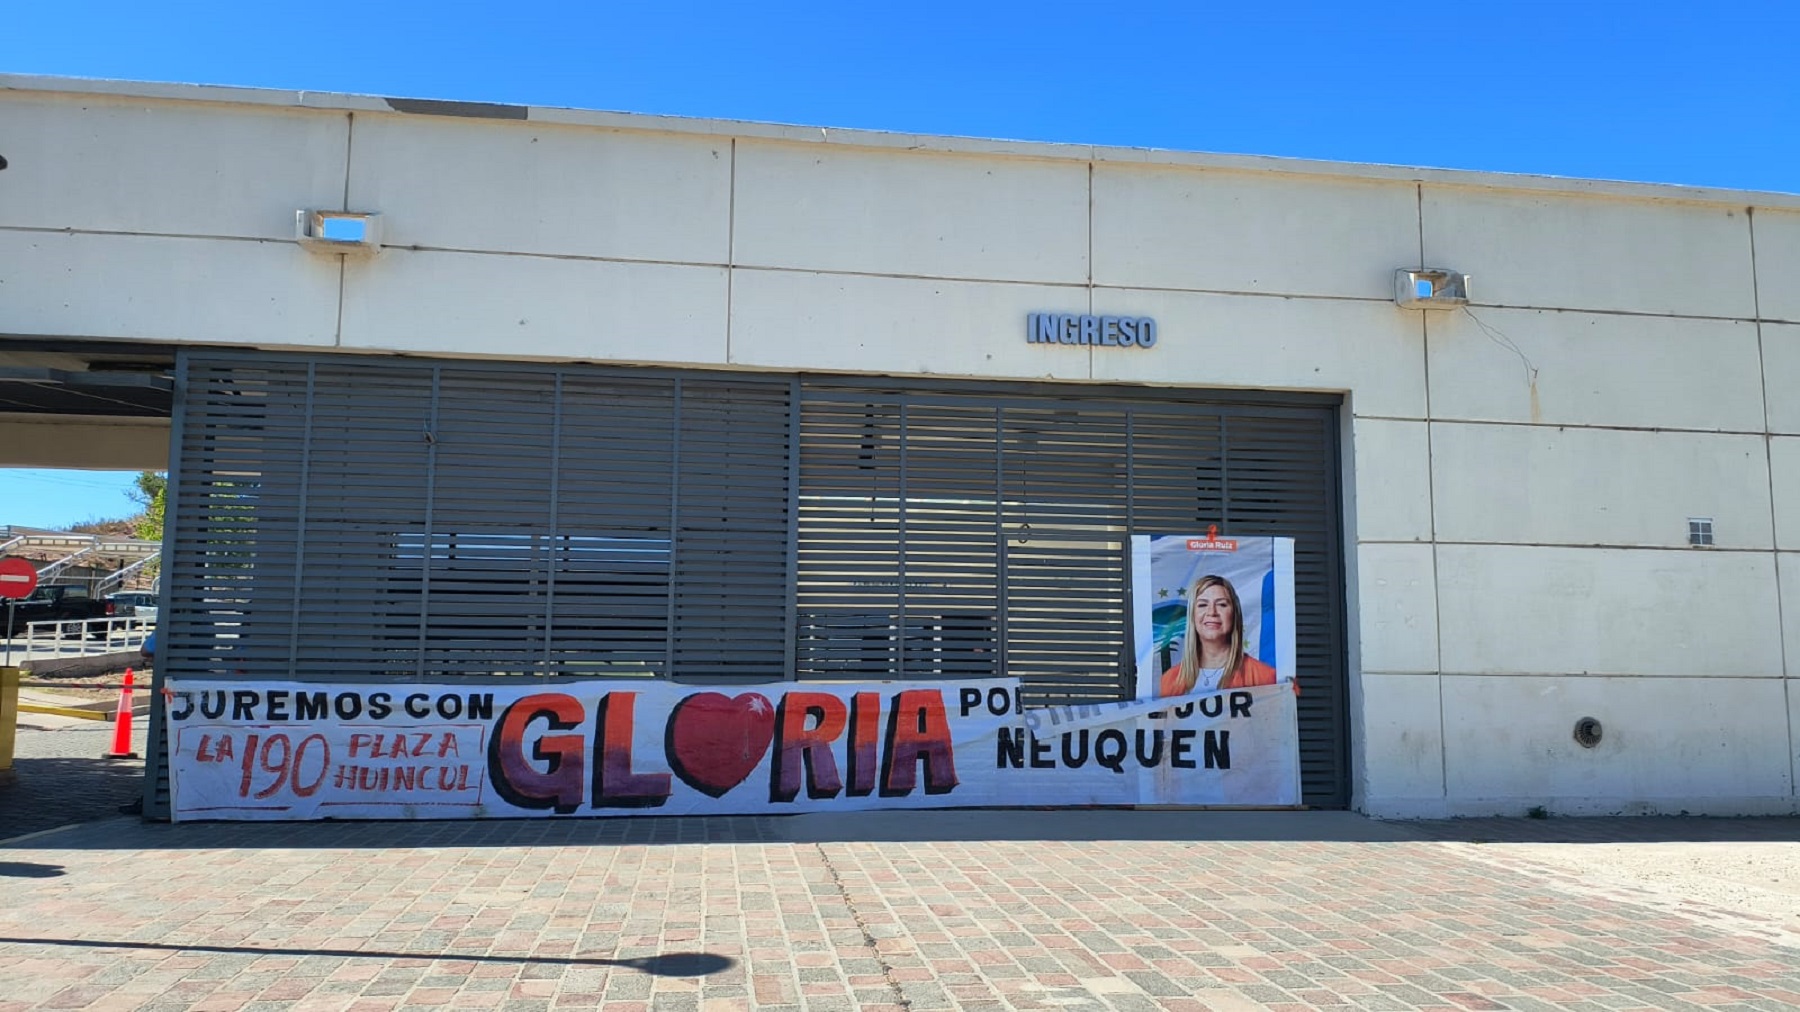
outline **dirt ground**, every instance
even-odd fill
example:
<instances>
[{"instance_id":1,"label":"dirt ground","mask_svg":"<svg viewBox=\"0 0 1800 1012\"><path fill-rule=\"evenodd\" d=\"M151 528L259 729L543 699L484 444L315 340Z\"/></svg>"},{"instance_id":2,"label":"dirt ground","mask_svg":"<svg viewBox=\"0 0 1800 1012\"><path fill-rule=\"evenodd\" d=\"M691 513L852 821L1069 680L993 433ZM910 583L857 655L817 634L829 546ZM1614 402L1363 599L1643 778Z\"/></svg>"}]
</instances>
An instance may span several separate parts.
<instances>
[{"instance_id":1,"label":"dirt ground","mask_svg":"<svg viewBox=\"0 0 1800 1012\"><path fill-rule=\"evenodd\" d=\"M37 690L57 696L86 701L117 702L125 670L121 669L90 676L72 676L62 674L39 676L28 673L20 680L21 690ZM150 681L150 671L134 667L134 702L140 703L146 698Z\"/></svg>"}]
</instances>

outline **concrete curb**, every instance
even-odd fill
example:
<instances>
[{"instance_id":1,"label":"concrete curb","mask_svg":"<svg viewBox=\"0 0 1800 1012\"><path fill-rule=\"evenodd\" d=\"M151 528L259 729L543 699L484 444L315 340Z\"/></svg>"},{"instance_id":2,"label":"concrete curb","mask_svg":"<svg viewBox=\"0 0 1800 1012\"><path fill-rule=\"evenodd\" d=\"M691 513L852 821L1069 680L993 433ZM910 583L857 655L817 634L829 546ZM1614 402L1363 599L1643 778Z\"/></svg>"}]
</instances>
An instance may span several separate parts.
<instances>
[{"instance_id":1,"label":"concrete curb","mask_svg":"<svg viewBox=\"0 0 1800 1012\"><path fill-rule=\"evenodd\" d=\"M122 671L127 667L136 667L142 664L142 656L138 650L132 650L104 654L69 657L42 657L19 661L18 666L40 677L59 675L71 677L88 677L114 671Z\"/></svg>"},{"instance_id":2,"label":"concrete curb","mask_svg":"<svg viewBox=\"0 0 1800 1012\"><path fill-rule=\"evenodd\" d=\"M22 686L19 692L20 712L37 712L97 720L112 719L117 709L117 697L91 699L83 697L66 696ZM148 686L134 686L132 711L135 716L148 713L151 703Z\"/></svg>"}]
</instances>

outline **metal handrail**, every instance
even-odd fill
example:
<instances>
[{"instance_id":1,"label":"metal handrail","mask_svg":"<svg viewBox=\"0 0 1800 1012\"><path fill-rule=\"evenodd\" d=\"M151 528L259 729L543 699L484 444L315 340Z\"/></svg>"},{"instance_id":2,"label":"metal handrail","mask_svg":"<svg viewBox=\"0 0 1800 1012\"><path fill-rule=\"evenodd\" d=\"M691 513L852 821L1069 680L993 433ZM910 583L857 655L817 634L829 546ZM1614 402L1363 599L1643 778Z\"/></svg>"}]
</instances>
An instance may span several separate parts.
<instances>
[{"instance_id":1,"label":"metal handrail","mask_svg":"<svg viewBox=\"0 0 1800 1012\"><path fill-rule=\"evenodd\" d=\"M87 547L53 562L39 569L38 576L40 582L53 578L61 571L85 556L98 552L100 546L97 541Z\"/></svg>"},{"instance_id":2,"label":"metal handrail","mask_svg":"<svg viewBox=\"0 0 1800 1012\"><path fill-rule=\"evenodd\" d=\"M124 586L124 582L132 573L159 566L162 554L160 541L105 537L100 535L34 531L19 534L16 527L0 527L0 537L8 538L0 545L0 555L14 549L37 549L49 551L74 551L38 568L39 582L48 582L66 570L91 556L108 554L124 557L143 556L118 570L99 577L89 577L82 581L91 585L93 596L99 597L109 588Z\"/></svg>"},{"instance_id":3,"label":"metal handrail","mask_svg":"<svg viewBox=\"0 0 1800 1012\"><path fill-rule=\"evenodd\" d=\"M123 587L125 580L138 571L159 566L161 559L161 554L147 556L101 579L94 586L93 596L102 596L112 587Z\"/></svg>"}]
</instances>

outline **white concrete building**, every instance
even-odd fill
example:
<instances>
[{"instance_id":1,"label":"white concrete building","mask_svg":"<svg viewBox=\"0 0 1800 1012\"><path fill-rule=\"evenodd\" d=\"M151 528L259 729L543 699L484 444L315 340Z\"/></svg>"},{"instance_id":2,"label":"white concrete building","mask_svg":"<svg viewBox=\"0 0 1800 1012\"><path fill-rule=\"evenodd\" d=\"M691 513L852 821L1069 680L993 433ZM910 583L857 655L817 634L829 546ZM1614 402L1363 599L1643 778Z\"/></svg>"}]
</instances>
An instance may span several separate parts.
<instances>
[{"instance_id":1,"label":"white concrete building","mask_svg":"<svg viewBox=\"0 0 1800 1012\"><path fill-rule=\"evenodd\" d=\"M1215 405L1218 418L1326 418L1295 441L1222 467L1237 490L1329 467L1306 518L1252 511L1222 518L1224 531L1295 534L1313 552L1314 623L1301 620L1310 798L1388 818L1499 813L1797 813L1800 660L1784 642L1800 621L1800 196L1404 168L901 135L563 110L300 93L0 76L0 464L177 468L171 575L185 546L218 554L220 475L241 473L201 430L230 406L198 385L280 361L295 380L300 545L323 523L324 399L358 393L344 425L412 395L379 393L364 368L428 371L431 443L440 411L539 403L507 383L609 383L618 372L556 372L565 364L632 365L677 382L768 382L953 410L1024 397L1033 405ZM349 617L309 611L321 592L293 561L276 643L242 663L305 675L310 623L341 630ZM1027 315L1042 312L1154 318L1154 348L1028 342ZM297 240L297 211L378 214L379 253L346 255ZM1467 307L1402 308L1395 270L1424 267L1470 277ZM175 634L167 665L223 666L217 651ZM792 548L787 549L787 638L769 664L795 663ZM221 623L192 597L166 606L171 622ZM501 486L487 509L544 498ZM1575 740L1582 717L1601 723L1597 745ZM752 423L733 408L710 435Z\"/></svg>"}]
</instances>

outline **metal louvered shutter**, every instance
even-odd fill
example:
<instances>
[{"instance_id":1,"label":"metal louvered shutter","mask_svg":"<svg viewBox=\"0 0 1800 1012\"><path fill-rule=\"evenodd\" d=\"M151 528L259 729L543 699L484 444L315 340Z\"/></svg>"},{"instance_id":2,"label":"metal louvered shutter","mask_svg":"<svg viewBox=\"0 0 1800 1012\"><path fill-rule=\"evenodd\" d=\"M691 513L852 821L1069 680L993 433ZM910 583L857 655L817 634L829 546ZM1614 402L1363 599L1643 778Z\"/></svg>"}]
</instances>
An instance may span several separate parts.
<instances>
[{"instance_id":1,"label":"metal louvered shutter","mask_svg":"<svg viewBox=\"0 0 1800 1012\"><path fill-rule=\"evenodd\" d=\"M1302 396L1237 397L1186 391L959 383L873 385L818 379L802 383L798 460L795 678L807 679L1019 677L1029 703L1080 703L1121 698L1130 692L1129 534L1201 532L1214 523L1231 535L1295 537L1303 795L1308 804L1339 808L1349 801L1336 399Z\"/></svg>"},{"instance_id":2,"label":"metal louvered shutter","mask_svg":"<svg viewBox=\"0 0 1800 1012\"><path fill-rule=\"evenodd\" d=\"M448 679L510 675L767 679L786 677L789 380L659 374L592 367L532 367L195 353L187 356L164 659L187 677Z\"/></svg>"},{"instance_id":3,"label":"metal louvered shutter","mask_svg":"<svg viewBox=\"0 0 1800 1012\"><path fill-rule=\"evenodd\" d=\"M1118 699L1129 686L1129 534L1202 531L1295 537L1303 797L1311 806L1342 807L1349 799L1337 398L1095 386L912 380L875 381L693 371L190 350L180 353L161 654L164 669L191 678L447 681L496 677L672 677L707 682L1020 676L1033 703ZM159 748L152 760L153 815L167 798Z\"/></svg>"}]
</instances>

